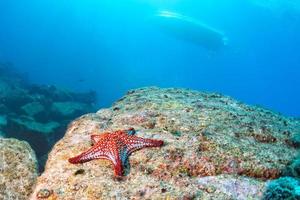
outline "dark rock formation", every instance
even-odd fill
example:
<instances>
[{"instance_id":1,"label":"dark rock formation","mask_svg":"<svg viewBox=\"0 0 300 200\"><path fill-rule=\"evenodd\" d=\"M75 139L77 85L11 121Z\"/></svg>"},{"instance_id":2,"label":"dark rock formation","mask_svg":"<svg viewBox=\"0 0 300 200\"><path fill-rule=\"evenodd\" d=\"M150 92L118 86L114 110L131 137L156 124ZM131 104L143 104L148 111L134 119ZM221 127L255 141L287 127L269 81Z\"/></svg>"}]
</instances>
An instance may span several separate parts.
<instances>
[{"instance_id":1,"label":"dark rock formation","mask_svg":"<svg viewBox=\"0 0 300 200\"><path fill-rule=\"evenodd\" d=\"M54 86L49 86L32 84L19 74L13 70L12 66L8 64L0 64L0 136L5 137L12 137L27 141L35 151L40 161L45 160L48 152L56 141L62 137L69 122L83 114L88 113L94 110L94 105L96 102L96 95L94 92L78 93L60 89ZM43 167L43 162L39 164Z\"/></svg>"}]
</instances>

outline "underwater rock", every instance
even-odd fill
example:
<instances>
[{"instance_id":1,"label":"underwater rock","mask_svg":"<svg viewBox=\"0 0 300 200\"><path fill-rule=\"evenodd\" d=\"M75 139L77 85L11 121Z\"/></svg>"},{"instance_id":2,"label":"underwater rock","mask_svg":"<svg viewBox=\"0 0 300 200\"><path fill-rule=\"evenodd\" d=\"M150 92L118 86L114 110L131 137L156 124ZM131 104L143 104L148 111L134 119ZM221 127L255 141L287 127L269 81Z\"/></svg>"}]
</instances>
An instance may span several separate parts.
<instances>
[{"instance_id":1,"label":"underwater rock","mask_svg":"<svg viewBox=\"0 0 300 200\"><path fill-rule=\"evenodd\" d=\"M2 126L6 126L7 124L7 117L4 115L0 115L0 128Z\"/></svg>"},{"instance_id":2,"label":"underwater rock","mask_svg":"<svg viewBox=\"0 0 300 200\"><path fill-rule=\"evenodd\" d=\"M11 124L13 125L9 125L7 126L12 126L16 129L21 129L26 130L29 132L35 132L43 134L49 134L55 132L55 128L56 130L60 125L58 122L50 121L47 123L40 123L34 120L33 118L25 116L21 116L17 118L10 118L8 124L12 123Z\"/></svg>"},{"instance_id":3,"label":"underwater rock","mask_svg":"<svg viewBox=\"0 0 300 200\"><path fill-rule=\"evenodd\" d=\"M65 135L54 147L49 155L44 173L38 179L38 183L30 199L37 199L41 191L48 190L51 199L71 199L75 197L79 199L218 199L262 199L266 181L280 177L284 169L296 158L298 149L287 142L292 135L300 130L299 122L262 108L253 106L248 106L229 97L214 93L197 92L192 90L171 88L163 89L152 87L138 89L129 91L126 96L117 101L111 108L103 109L94 114L85 115L77 119L70 124ZM126 175L120 179L115 179L113 168L110 162L105 160L94 160L81 164L69 164L68 159L90 148L92 144L90 136L96 130L102 132L127 129L131 127L136 128L138 137L163 140L166 145L150 150L142 150L132 154L126 167Z\"/></svg>"},{"instance_id":4,"label":"underwater rock","mask_svg":"<svg viewBox=\"0 0 300 200\"><path fill-rule=\"evenodd\" d=\"M298 178L300 178L300 158L299 156L288 166L287 167L283 172L284 177L285 176L288 176Z\"/></svg>"},{"instance_id":5,"label":"underwater rock","mask_svg":"<svg viewBox=\"0 0 300 200\"><path fill-rule=\"evenodd\" d=\"M0 138L5 136L5 134L2 129L3 129L3 126L4 128L7 124L7 117L5 115L1 115L0 113Z\"/></svg>"},{"instance_id":6,"label":"underwater rock","mask_svg":"<svg viewBox=\"0 0 300 200\"><path fill-rule=\"evenodd\" d=\"M48 85L40 85L32 84L17 72L16 72L11 64L0 64L0 137L12 137L27 141L36 152L42 171L43 165L43 161L47 156L48 152L56 141L62 137L69 122L80 115L91 112L96 101L96 95L94 92L78 93Z\"/></svg>"},{"instance_id":7,"label":"underwater rock","mask_svg":"<svg viewBox=\"0 0 300 200\"><path fill-rule=\"evenodd\" d=\"M3 129L8 133L7 137L11 137L16 138L23 140L26 140L31 145L33 149L38 149L37 153L38 157L42 156L43 154L47 153L51 146L52 141L57 131L60 127L61 126L58 122L50 121L46 123L41 123L36 121L34 118L26 116L21 116L19 117L10 117L7 122L7 126Z\"/></svg>"},{"instance_id":8,"label":"underwater rock","mask_svg":"<svg viewBox=\"0 0 300 200\"><path fill-rule=\"evenodd\" d=\"M210 176L198 178L198 184L200 189L205 191L210 194L206 196L204 195L207 193L203 193L202 199L220 199L224 196L230 199L240 200L247 199L258 199L262 195L261 193L265 187L265 182L258 180L253 179L242 176L228 175L220 175L218 176Z\"/></svg>"},{"instance_id":9,"label":"underwater rock","mask_svg":"<svg viewBox=\"0 0 300 200\"><path fill-rule=\"evenodd\" d=\"M193 43L204 47L210 50L215 51L221 48L227 44L227 39L222 32L219 31L193 18L177 13L169 11L159 11L152 20L155 25L159 27L165 32L176 37Z\"/></svg>"},{"instance_id":10,"label":"underwater rock","mask_svg":"<svg viewBox=\"0 0 300 200\"><path fill-rule=\"evenodd\" d=\"M0 132L0 138L4 138L5 134L1 129Z\"/></svg>"},{"instance_id":11,"label":"underwater rock","mask_svg":"<svg viewBox=\"0 0 300 200\"><path fill-rule=\"evenodd\" d=\"M288 142L291 146L298 147L300 147L300 133L299 132L294 134L290 137L290 138Z\"/></svg>"},{"instance_id":12,"label":"underwater rock","mask_svg":"<svg viewBox=\"0 0 300 200\"><path fill-rule=\"evenodd\" d=\"M78 93L80 92L73 92L69 90L59 88L55 86L51 85L39 85L33 84L28 87L28 90L29 94L34 95L38 94L40 96L44 96L56 102L67 102L65 101L79 102L87 104L94 104L96 101L96 94L94 91L86 92Z\"/></svg>"},{"instance_id":13,"label":"underwater rock","mask_svg":"<svg viewBox=\"0 0 300 200\"><path fill-rule=\"evenodd\" d=\"M32 117L42 112L45 112L45 107L39 102L33 102L29 103L25 105L24 104L21 108L28 116L32 116Z\"/></svg>"},{"instance_id":14,"label":"underwater rock","mask_svg":"<svg viewBox=\"0 0 300 200\"><path fill-rule=\"evenodd\" d=\"M82 103L76 102L55 102L52 104L51 111L54 114L52 115L57 115L57 118L65 118L63 119L70 118L75 118L85 113L87 113L87 111L92 111L92 107L93 106Z\"/></svg>"},{"instance_id":15,"label":"underwater rock","mask_svg":"<svg viewBox=\"0 0 300 200\"><path fill-rule=\"evenodd\" d=\"M270 181L267 185L265 193L262 199L265 200L296 200L300 199L300 184L299 180L289 177L283 177L276 180Z\"/></svg>"},{"instance_id":16,"label":"underwater rock","mask_svg":"<svg viewBox=\"0 0 300 200\"><path fill-rule=\"evenodd\" d=\"M27 200L32 191L38 175L37 170L38 172L37 162L35 154L28 143L24 141L20 141L15 139L10 138L8 139L0 138L0 150L1 154L0 159L0 199L10 199Z\"/></svg>"},{"instance_id":17,"label":"underwater rock","mask_svg":"<svg viewBox=\"0 0 300 200\"><path fill-rule=\"evenodd\" d=\"M30 96L28 96L27 91L15 84L18 84L18 82L15 82L6 77L5 78L1 77L0 78L0 92L1 90L0 97L0 104L5 105L5 107L11 110L15 110L19 111L20 107L25 104L30 102L31 100Z\"/></svg>"}]
</instances>

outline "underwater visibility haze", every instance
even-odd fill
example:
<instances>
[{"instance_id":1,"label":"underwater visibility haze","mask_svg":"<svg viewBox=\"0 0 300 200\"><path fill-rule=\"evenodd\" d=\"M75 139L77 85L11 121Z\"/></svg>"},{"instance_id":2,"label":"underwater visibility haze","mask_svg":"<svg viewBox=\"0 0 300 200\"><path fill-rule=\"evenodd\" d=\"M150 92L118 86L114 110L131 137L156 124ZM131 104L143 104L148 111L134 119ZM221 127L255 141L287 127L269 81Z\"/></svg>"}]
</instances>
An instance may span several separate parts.
<instances>
[{"instance_id":1,"label":"underwater visibility haze","mask_svg":"<svg viewBox=\"0 0 300 200\"><path fill-rule=\"evenodd\" d=\"M300 0L25 0L0 0L0 200L76 199L208 199L241 200L245 199L266 200L300 199L300 49Z\"/></svg>"},{"instance_id":2,"label":"underwater visibility haze","mask_svg":"<svg viewBox=\"0 0 300 200\"><path fill-rule=\"evenodd\" d=\"M231 0L198 1L194 0L170 0L166 1L152 0L141 0L111 1L105 0L69 1L35 0L23 1L0 1L0 62L10 62L20 71L27 74L30 80L37 83L55 85L78 91L93 90L97 92L99 107L108 107L129 89L146 86L181 87L205 91L214 91L229 95L247 103L260 105L290 116L299 117L300 109L299 79L300 61L300 10L298 1L270 0L261 1L249 0L245 1Z\"/></svg>"}]
</instances>

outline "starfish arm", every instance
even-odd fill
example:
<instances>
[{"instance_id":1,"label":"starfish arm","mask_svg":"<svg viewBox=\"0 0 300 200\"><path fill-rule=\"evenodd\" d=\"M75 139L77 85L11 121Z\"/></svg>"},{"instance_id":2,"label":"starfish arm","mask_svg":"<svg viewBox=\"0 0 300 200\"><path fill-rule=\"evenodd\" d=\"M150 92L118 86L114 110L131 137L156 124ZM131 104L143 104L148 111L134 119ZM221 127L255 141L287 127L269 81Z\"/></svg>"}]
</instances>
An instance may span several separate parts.
<instances>
[{"instance_id":1,"label":"starfish arm","mask_svg":"<svg viewBox=\"0 0 300 200\"><path fill-rule=\"evenodd\" d=\"M87 162L94 159L108 159L109 161L109 157L105 154L105 152L101 150L98 146L93 146L88 150L74 157L68 159L69 162L73 164L82 163Z\"/></svg>"},{"instance_id":2,"label":"starfish arm","mask_svg":"<svg viewBox=\"0 0 300 200\"><path fill-rule=\"evenodd\" d=\"M101 140L103 138L105 138L107 134L110 134L107 132L105 132L101 134L92 134L91 137L92 143L95 144Z\"/></svg>"},{"instance_id":3,"label":"starfish arm","mask_svg":"<svg viewBox=\"0 0 300 200\"><path fill-rule=\"evenodd\" d=\"M123 176L123 172L124 164L122 157L122 155L120 154L122 154L121 150L115 149L111 154L111 158L110 160L112 161L114 168L114 172L115 176Z\"/></svg>"},{"instance_id":4,"label":"starfish arm","mask_svg":"<svg viewBox=\"0 0 300 200\"><path fill-rule=\"evenodd\" d=\"M115 176L123 176L124 171L124 167L129 155L128 152L126 144L124 144L122 140L118 139L117 139L107 143L107 154L114 167L114 172Z\"/></svg>"},{"instance_id":5,"label":"starfish arm","mask_svg":"<svg viewBox=\"0 0 300 200\"><path fill-rule=\"evenodd\" d=\"M126 140L126 144L128 151L129 154L135 151L139 150L143 148L150 147L160 147L165 143L161 140L151 139L147 139L135 136L132 136L127 139Z\"/></svg>"}]
</instances>

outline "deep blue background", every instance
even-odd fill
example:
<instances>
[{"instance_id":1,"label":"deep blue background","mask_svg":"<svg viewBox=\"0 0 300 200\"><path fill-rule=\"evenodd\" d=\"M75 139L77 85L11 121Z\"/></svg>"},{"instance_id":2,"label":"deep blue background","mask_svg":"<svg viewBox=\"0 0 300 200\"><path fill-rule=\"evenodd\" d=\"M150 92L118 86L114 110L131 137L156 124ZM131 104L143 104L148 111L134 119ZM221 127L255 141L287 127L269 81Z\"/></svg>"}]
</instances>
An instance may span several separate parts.
<instances>
[{"instance_id":1,"label":"deep blue background","mask_svg":"<svg viewBox=\"0 0 300 200\"><path fill-rule=\"evenodd\" d=\"M21 71L25 73L36 83L53 84L63 87L78 90L97 90L99 97L99 107L107 107L121 96L129 89L144 86L185 87L199 90L214 91L229 95L247 103L260 105L290 116L300 117L300 10L286 3L278 9L278 4L273 6L258 6L250 0L246 1L234 0L171 0L167 1L157 0L32 0L2 0L0 4L0 62L12 62ZM229 45L220 51L212 53L201 47L165 34L148 21L160 9L175 11L195 18L213 27L223 31L229 39Z\"/></svg>"}]
</instances>

